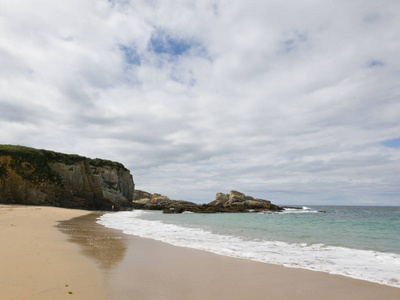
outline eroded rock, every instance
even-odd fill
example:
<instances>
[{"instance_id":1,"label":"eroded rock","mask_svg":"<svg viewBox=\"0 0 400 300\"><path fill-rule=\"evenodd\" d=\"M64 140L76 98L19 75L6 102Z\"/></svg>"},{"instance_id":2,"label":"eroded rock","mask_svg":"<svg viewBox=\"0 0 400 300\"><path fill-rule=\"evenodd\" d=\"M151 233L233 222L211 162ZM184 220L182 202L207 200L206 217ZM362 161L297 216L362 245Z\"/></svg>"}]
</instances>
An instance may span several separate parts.
<instances>
[{"instance_id":1,"label":"eroded rock","mask_svg":"<svg viewBox=\"0 0 400 300\"><path fill-rule=\"evenodd\" d=\"M70 155L44 150L39 150L22 146L0 145L0 202L12 204L45 205L72 208L88 209L117 210L130 206L133 199L134 184L132 176L129 171L122 164L106 160L88 158L76 155Z\"/></svg>"},{"instance_id":2,"label":"eroded rock","mask_svg":"<svg viewBox=\"0 0 400 300\"><path fill-rule=\"evenodd\" d=\"M250 212L273 211L280 211L284 209L269 202L271 201L251 197L237 191L231 191L229 194L217 193L215 200L207 204L200 205L192 203L187 203L182 205L178 202L171 200L163 209L163 213L181 213L185 211L200 213L239 213Z\"/></svg>"}]
</instances>

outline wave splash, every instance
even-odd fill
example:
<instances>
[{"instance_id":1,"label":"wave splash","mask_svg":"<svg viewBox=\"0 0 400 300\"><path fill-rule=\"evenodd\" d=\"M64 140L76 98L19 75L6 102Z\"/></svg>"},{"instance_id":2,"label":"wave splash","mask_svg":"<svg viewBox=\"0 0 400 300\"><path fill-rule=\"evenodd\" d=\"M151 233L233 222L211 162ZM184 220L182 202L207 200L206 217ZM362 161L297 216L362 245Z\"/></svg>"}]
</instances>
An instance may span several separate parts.
<instances>
[{"instance_id":1,"label":"wave splash","mask_svg":"<svg viewBox=\"0 0 400 300\"><path fill-rule=\"evenodd\" d=\"M284 214L288 214L301 213L321 213L322 211L315 210L311 208L304 206L301 208L283 208L285 209L281 212L279 213Z\"/></svg>"}]
</instances>

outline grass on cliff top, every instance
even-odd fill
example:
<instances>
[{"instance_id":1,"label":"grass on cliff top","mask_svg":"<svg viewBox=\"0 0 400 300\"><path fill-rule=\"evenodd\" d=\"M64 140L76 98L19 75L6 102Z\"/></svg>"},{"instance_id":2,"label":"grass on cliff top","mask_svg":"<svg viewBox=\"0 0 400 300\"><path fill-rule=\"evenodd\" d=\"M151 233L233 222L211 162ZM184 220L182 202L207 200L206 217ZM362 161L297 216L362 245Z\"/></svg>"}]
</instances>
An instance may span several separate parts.
<instances>
[{"instance_id":1,"label":"grass on cliff top","mask_svg":"<svg viewBox=\"0 0 400 300\"><path fill-rule=\"evenodd\" d=\"M60 184L61 180L60 176L50 168L48 164L48 160L44 154L39 150L32 148L20 146L8 145L0 145L0 156L5 155L9 155L13 158L10 163L10 167L19 175L24 179L32 182L36 184L46 181L48 181Z\"/></svg>"},{"instance_id":2,"label":"grass on cliff top","mask_svg":"<svg viewBox=\"0 0 400 300\"><path fill-rule=\"evenodd\" d=\"M102 159L96 158L97 159L92 159L74 154L65 154L47 150L41 149L37 149L23 146L13 145L0 145L0 155L11 155L15 159L17 159L21 161L26 160L30 162L34 162L41 163L45 162L62 163L69 165L75 164L77 162L84 161L86 160L89 164L93 166L100 167L106 166L114 168L120 168L126 171L126 168L120 163Z\"/></svg>"}]
</instances>

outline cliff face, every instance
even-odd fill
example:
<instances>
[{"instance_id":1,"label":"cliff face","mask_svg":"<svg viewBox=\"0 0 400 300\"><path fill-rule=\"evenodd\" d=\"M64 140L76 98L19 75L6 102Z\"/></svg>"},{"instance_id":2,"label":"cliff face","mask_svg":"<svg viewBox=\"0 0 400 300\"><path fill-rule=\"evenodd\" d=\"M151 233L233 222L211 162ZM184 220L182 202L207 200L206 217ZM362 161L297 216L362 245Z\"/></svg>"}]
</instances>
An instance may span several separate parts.
<instances>
[{"instance_id":1,"label":"cliff face","mask_svg":"<svg viewBox=\"0 0 400 300\"><path fill-rule=\"evenodd\" d=\"M134 184L131 173L121 164L101 159L91 159L76 155L68 155L45 150L39 150L20 146L0 145L0 202L5 203L58 206L71 208L111 210L112 206L116 209L126 206L130 206L133 198Z\"/></svg>"}]
</instances>

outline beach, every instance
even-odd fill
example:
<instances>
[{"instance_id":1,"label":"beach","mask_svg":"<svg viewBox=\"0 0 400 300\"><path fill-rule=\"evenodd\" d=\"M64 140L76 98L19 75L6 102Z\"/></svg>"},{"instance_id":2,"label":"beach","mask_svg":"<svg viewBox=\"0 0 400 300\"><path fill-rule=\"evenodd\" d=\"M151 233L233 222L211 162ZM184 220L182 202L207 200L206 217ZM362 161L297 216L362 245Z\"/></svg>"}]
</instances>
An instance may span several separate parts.
<instances>
[{"instance_id":1,"label":"beach","mask_svg":"<svg viewBox=\"0 0 400 300\"><path fill-rule=\"evenodd\" d=\"M400 299L400 289L393 287L326 273L291 268L218 255L199 250L173 246L159 241L122 234L120 231L106 228L95 222L102 213L49 207L0 205L0 212L0 295L0 299L326 299Z\"/></svg>"},{"instance_id":2,"label":"beach","mask_svg":"<svg viewBox=\"0 0 400 300\"><path fill-rule=\"evenodd\" d=\"M56 227L58 221L69 219L91 213L87 211L49 207L6 205L0 205L0 299L108 299L102 275L98 270L95 262L83 254L79 245L67 241L68 237L60 232Z\"/></svg>"}]
</instances>

